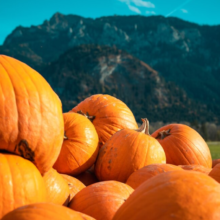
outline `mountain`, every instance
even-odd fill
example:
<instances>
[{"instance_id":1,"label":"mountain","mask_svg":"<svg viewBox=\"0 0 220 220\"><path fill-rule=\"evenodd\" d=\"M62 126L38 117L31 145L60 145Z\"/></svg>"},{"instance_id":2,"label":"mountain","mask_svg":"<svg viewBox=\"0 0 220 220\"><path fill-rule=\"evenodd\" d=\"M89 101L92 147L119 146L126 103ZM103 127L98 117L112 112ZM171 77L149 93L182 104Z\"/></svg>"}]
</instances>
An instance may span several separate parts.
<instances>
[{"instance_id":1,"label":"mountain","mask_svg":"<svg viewBox=\"0 0 220 220\"><path fill-rule=\"evenodd\" d=\"M124 101L131 109L139 122L142 117L147 117L152 121L162 121L166 122L183 120L187 118L189 121L198 120L204 121L209 117L212 121L216 121L216 116L208 111L206 107L188 98L186 93L174 84L165 82L160 76L158 72L153 69L148 65L124 51L114 47L95 45L82 45L73 48L67 51L56 61L51 63L43 72L44 76L52 86L62 100L64 111L68 111L84 99L93 94L105 93L110 94Z\"/></svg>"},{"instance_id":2,"label":"mountain","mask_svg":"<svg viewBox=\"0 0 220 220\"><path fill-rule=\"evenodd\" d=\"M176 114L177 108L167 107L175 104L169 100L172 96L179 104L181 110L183 105L187 110L186 114L174 118L179 120L183 118L189 121L196 117L199 121L204 120L219 123L220 119L219 113L220 89L220 25L216 26L202 26L172 17L168 18L161 16L153 16L149 17L139 16L117 16L103 17L95 19L85 18L74 15L64 15L57 13L48 21L44 21L42 25L34 26L27 28L20 26L15 29L5 40L4 44L0 48L0 53L12 56L25 62L45 75L47 71L51 73L49 79L53 88L57 91L60 96L64 94L57 90L64 89L63 85L67 86L74 93L74 89L67 83L66 85L58 75L58 70L64 68L61 63L71 55L74 59L78 59L78 65L74 60L68 61L69 74L75 79L74 83L82 83L73 86L81 90L79 97L84 97L88 96L87 90L82 90L82 86L89 85L92 80L96 79L98 84L96 89L88 90L90 95L96 92L107 92L121 97L123 101L130 103L129 105L136 106L136 115L141 115L140 112L150 111L154 120L164 117L159 115L164 107L171 115ZM132 62L136 67L127 67L121 63L117 63L117 56L114 55L115 68L110 75L102 80L100 78L104 70L98 65L98 60L108 59L110 50L116 51L111 54L123 53L125 57L132 57ZM152 89L155 85L156 79L149 81L153 84L146 86L137 75L129 76L140 71L147 71L142 68L146 65L155 72L160 80L157 88L161 87L160 91L166 91L161 99L155 98L155 94L151 94ZM138 88L134 94L125 90L129 88L131 92L134 86L135 78L142 90ZM82 99L72 93L71 101L76 102ZM151 100L146 109L142 106L144 99ZM61 81L56 83L54 76L55 72ZM88 64L98 68L91 72ZM124 89L120 80L127 80ZM154 110L153 106L159 106L160 111ZM203 115L193 116L192 111ZM84 83L76 77L83 76ZM114 85L116 81L119 82L118 88ZM99 57L95 54L98 50ZM149 93L152 98L147 98ZM128 61L125 65L130 65ZM66 99L64 103L69 103ZM85 51L89 51L90 55ZM81 62L78 57L83 60ZM60 75L64 74L64 70ZM143 96L139 92L143 92ZM71 95L65 97L70 98ZM66 108L69 104L65 104ZM65 77L65 79L72 77ZM63 82L62 86L59 85Z\"/></svg>"}]
</instances>

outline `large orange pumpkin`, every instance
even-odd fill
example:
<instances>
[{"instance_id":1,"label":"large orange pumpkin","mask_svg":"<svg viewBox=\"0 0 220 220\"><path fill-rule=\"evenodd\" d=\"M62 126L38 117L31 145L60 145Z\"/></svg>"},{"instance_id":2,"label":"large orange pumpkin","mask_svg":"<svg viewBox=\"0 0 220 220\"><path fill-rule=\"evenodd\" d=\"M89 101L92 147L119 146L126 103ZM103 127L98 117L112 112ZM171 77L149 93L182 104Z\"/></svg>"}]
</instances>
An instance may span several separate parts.
<instances>
[{"instance_id":1,"label":"large orange pumpkin","mask_svg":"<svg viewBox=\"0 0 220 220\"><path fill-rule=\"evenodd\" d=\"M71 113L63 113L64 119L64 123L65 137L60 154L54 166L54 167L58 172L66 174L76 175L85 171L94 164L97 157L99 148L98 147L98 136L94 126L87 118L79 114L71 112Z\"/></svg>"},{"instance_id":2,"label":"large orange pumpkin","mask_svg":"<svg viewBox=\"0 0 220 220\"><path fill-rule=\"evenodd\" d=\"M71 176L63 174L60 175L64 178L67 183L69 187L70 193L70 202L74 196L81 190L86 187L81 181Z\"/></svg>"},{"instance_id":3,"label":"large orange pumpkin","mask_svg":"<svg viewBox=\"0 0 220 220\"><path fill-rule=\"evenodd\" d=\"M93 123L97 131L99 138L99 145L100 147L116 132L124 128L137 129L137 124L135 120L134 116L130 109L129 109L125 103L118 99L109 95L97 94L89 97L80 103L74 108L71 110L74 112L78 112L87 116Z\"/></svg>"},{"instance_id":4,"label":"large orange pumpkin","mask_svg":"<svg viewBox=\"0 0 220 220\"><path fill-rule=\"evenodd\" d=\"M123 183L122 183L115 181L103 181L105 182L101 182L93 184L83 189L78 193L75 196L72 200L69 206L72 209L86 214L93 217L98 220L111 220L118 209L130 195L133 191L133 189L129 186Z\"/></svg>"},{"instance_id":5,"label":"large orange pumpkin","mask_svg":"<svg viewBox=\"0 0 220 220\"><path fill-rule=\"evenodd\" d=\"M149 220L169 220L173 219L184 220L215 220L220 219L220 185L206 174L193 171L177 170L175 171L167 172L154 177L145 182L137 188L119 209L112 220L123 220L121 219L132 220L146 219Z\"/></svg>"},{"instance_id":6,"label":"large orange pumpkin","mask_svg":"<svg viewBox=\"0 0 220 220\"><path fill-rule=\"evenodd\" d=\"M119 131L112 136L101 149L95 166L95 173L97 177L100 181L105 180L116 180L121 182L125 182L132 173L141 168L150 164L157 163L165 163L166 159L164 151L158 141L150 136L148 130L149 125L147 119L142 119L143 123L141 127L137 130L125 129Z\"/></svg>"},{"instance_id":7,"label":"large orange pumpkin","mask_svg":"<svg viewBox=\"0 0 220 220\"><path fill-rule=\"evenodd\" d=\"M205 167L201 165L180 165L178 166L185 170L194 171L200 172L208 175L212 169L210 168Z\"/></svg>"},{"instance_id":8,"label":"large orange pumpkin","mask_svg":"<svg viewBox=\"0 0 220 220\"><path fill-rule=\"evenodd\" d=\"M3 217L2 220L95 220L95 219L91 217L86 215L72 210L66 207L55 204L49 203L37 203L31 205L25 206L14 210Z\"/></svg>"},{"instance_id":9,"label":"large orange pumpkin","mask_svg":"<svg viewBox=\"0 0 220 220\"><path fill-rule=\"evenodd\" d=\"M57 158L60 151L63 140L64 130L61 102L50 86L40 74L25 64L11 57L0 55L0 116L0 149L15 153L35 163L41 173L48 171L53 165Z\"/></svg>"},{"instance_id":10,"label":"large orange pumpkin","mask_svg":"<svg viewBox=\"0 0 220 220\"><path fill-rule=\"evenodd\" d=\"M68 205L68 204L70 200L70 192L68 184L64 178L58 172L52 168L48 171L48 172L44 174L43 178L45 183L47 194L47 201L53 203L60 205Z\"/></svg>"},{"instance_id":11,"label":"large orange pumpkin","mask_svg":"<svg viewBox=\"0 0 220 220\"><path fill-rule=\"evenodd\" d=\"M177 165L191 165L195 164L205 166L203 167L211 168L212 164L212 160L211 155L209 148L203 138L193 129L188 126L180 124L170 124L159 129L151 135L158 140L162 146L166 154L167 163Z\"/></svg>"},{"instance_id":12,"label":"large orange pumpkin","mask_svg":"<svg viewBox=\"0 0 220 220\"><path fill-rule=\"evenodd\" d=\"M38 169L31 162L16 155L5 154L0 153L0 213L0 219L6 214L11 211L18 207L33 203L40 202L46 202L46 191L43 179Z\"/></svg>"},{"instance_id":13,"label":"large orange pumpkin","mask_svg":"<svg viewBox=\"0 0 220 220\"><path fill-rule=\"evenodd\" d=\"M181 170L183 169L179 167L174 165L168 164L152 164L147 166L146 166L136 171L130 175L126 182L126 184L130 186L134 189L135 189L144 182L155 176L163 173L166 172L177 170Z\"/></svg>"}]
</instances>

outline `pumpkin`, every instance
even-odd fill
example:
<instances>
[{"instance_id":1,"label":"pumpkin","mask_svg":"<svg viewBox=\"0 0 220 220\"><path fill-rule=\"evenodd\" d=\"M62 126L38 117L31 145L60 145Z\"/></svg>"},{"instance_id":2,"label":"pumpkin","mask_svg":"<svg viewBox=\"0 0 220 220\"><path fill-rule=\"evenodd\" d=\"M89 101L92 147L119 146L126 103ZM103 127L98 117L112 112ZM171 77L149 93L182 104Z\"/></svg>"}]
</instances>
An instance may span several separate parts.
<instances>
[{"instance_id":1,"label":"pumpkin","mask_svg":"<svg viewBox=\"0 0 220 220\"><path fill-rule=\"evenodd\" d=\"M220 164L217 164L217 165L213 167L213 168L209 174L209 176L216 180L219 184L220 182Z\"/></svg>"},{"instance_id":2,"label":"pumpkin","mask_svg":"<svg viewBox=\"0 0 220 220\"><path fill-rule=\"evenodd\" d=\"M72 210L78 211L93 217L98 220L111 220L118 209L130 195L134 191L131 187L125 184L115 181L105 181L103 182L95 183L83 189L78 193L75 196L72 200L69 206Z\"/></svg>"},{"instance_id":3,"label":"pumpkin","mask_svg":"<svg viewBox=\"0 0 220 220\"><path fill-rule=\"evenodd\" d=\"M43 178L45 183L47 194L47 202L56 203L54 204L63 205L68 205L68 204L70 200L70 192L68 184L64 178L58 172L52 168L48 171L48 172L44 174Z\"/></svg>"},{"instance_id":4,"label":"pumpkin","mask_svg":"<svg viewBox=\"0 0 220 220\"><path fill-rule=\"evenodd\" d=\"M74 177L76 178L82 182L84 185L85 183L85 186L91 185L92 184L98 182L98 180L94 173L89 170L88 170Z\"/></svg>"},{"instance_id":5,"label":"pumpkin","mask_svg":"<svg viewBox=\"0 0 220 220\"><path fill-rule=\"evenodd\" d=\"M64 119L64 123L65 137L60 154L56 162L53 167L60 173L75 175L79 174L85 171L94 164L97 157L99 148L98 147L98 136L94 126L87 118L82 115L73 112L71 113L63 113Z\"/></svg>"},{"instance_id":6,"label":"pumpkin","mask_svg":"<svg viewBox=\"0 0 220 220\"><path fill-rule=\"evenodd\" d=\"M0 219L6 214L16 208L33 203L40 202L46 202L46 191L43 179L38 169L34 165L34 164L27 160L19 156L5 153L5 154L0 153L0 181L1 185L0 192Z\"/></svg>"},{"instance_id":7,"label":"pumpkin","mask_svg":"<svg viewBox=\"0 0 220 220\"><path fill-rule=\"evenodd\" d=\"M77 112L83 114L89 118L93 123L97 131L99 138L99 147L103 146L106 141L116 132L124 128L137 129L137 124L135 120L134 116L130 109L129 109L125 103L118 99L109 95L98 94L87 98L76 106L70 111Z\"/></svg>"},{"instance_id":8,"label":"pumpkin","mask_svg":"<svg viewBox=\"0 0 220 220\"><path fill-rule=\"evenodd\" d=\"M220 164L220 159L215 159L213 160L212 161L212 167L213 169L215 165L216 166L219 162Z\"/></svg>"},{"instance_id":9,"label":"pumpkin","mask_svg":"<svg viewBox=\"0 0 220 220\"><path fill-rule=\"evenodd\" d=\"M130 175L126 182L126 184L130 186L134 189L135 189L144 182L155 176L163 173L166 172L177 170L183 170L179 167L174 165L168 164L151 164L149 165L144 167L136 171Z\"/></svg>"},{"instance_id":10,"label":"pumpkin","mask_svg":"<svg viewBox=\"0 0 220 220\"><path fill-rule=\"evenodd\" d=\"M33 204L22 207L14 210L3 217L2 220L31 220L59 220L63 219L68 220L95 220L95 219L91 217L86 215L72 210L66 207L51 203L35 203L37 204Z\"/></svg>"},{"instance_id":11,"label":"pumpkin","mask_svg":"<svg viewBox=\"0 0 220 220\"><path fill-rule=\"evenodd\" d=\"M185 170L194 171L202 172L203 173L208 175L212 169L210 168L205 167L200 165L180 165L178 166Z\"/></svg>"},{"instance_id":12,"label":"pumpkin","mask_svg":"<svg viewBox=\"0 0 220 220\"><path fill-rule=\"evenodd\" d=\"M172 219L185 220L213 220L220 219L220 185L207 175L195 171L175 170L176 171L167 172L153 177L139 186L118 210L112 220L120 220L124 219L129 220L145 219L150 220L168 220Z\"/></svg>"},{"instance_id":13,"label":"pumpkin","mask_svg":"<svg viewBox=\"0 0 220 220\"><path fill-rule=\"evenodd\" d=\"M19 155L33 162L38 168L42 174L48 171L54 165L62 146L64 131L64 127L61 102L50 86L40 74L25 64L11 57L0 55L0 107L0 149L8 151Z\"/></svg>"},{"instance_id":14,"label":"pumpkin","mask_svg":"<svg viewBox=\"0 0 220 220\"><path fill-rule=\"evenodd\" d=\"M65 180L67 183L69 187L70 193L70 202L74 196L81 190L86 187L82 182L75 178L71 176L63 174L60 175L65 179Z\"/></svg>"},{"instance_id":15,"label":"pumpkin","mask_svg":"<svg viewBox=\"0 0 220 220\"><path fill-rule=\"evenodd\" d=\"M100 150L98 158L95 167L95 173L97 177L100 181L107 180L116 180L121 182L125 182L132 173L141 168L150 164L157 163L165 163L166 159L164 151L158 141L150 136L148 131L149 123L147 119L142 119L143 123L141 127L138 130L134 130L126 128L119 131L112 136Z\"/></svg>"},{"instance_id":16,"label":"pumpkin","mask_svg":"<svg viewBox=\"0 0 220 220\"><path fill-rule=\"evenodd\" d=\"M212 165L212 161L211 154L209 148L203 138L193 129L188 126L181 124L171 124L163 127L154 132L151 136L158 140L162 146L166 154L167 163L177 165L201 165L210 169Z\"/></svg>"}]
</instances>

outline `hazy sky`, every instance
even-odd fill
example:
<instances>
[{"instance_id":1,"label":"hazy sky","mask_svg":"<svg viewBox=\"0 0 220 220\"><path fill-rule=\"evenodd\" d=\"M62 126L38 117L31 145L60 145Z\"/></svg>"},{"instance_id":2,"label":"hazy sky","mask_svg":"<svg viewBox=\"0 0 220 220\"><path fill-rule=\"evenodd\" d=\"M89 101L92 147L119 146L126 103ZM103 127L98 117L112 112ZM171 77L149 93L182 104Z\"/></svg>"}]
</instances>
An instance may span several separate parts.
<instances>
[{"instance_id":1,"label":"hazy sky","mask_svg":"<svg viewBox=\"0 0 220 220\"><path fill-rule=\"evenodd\" d=\"M27 27L40 24L45 20L49 20L52 15L56 12L59 12L63 14L75 14L85 17L98 18L96 17L115 15L113 14L122 15L138 15L148 16L152 15L175 16L185 20L201 24L206 24L213 25L220 24L220 0L149 0L151 1L143 0L36 0L38 1L30 0L0 0L0 45L2 44L6 36L11 33L14 28L20 25Z\"/></svg>"}]
</instances>

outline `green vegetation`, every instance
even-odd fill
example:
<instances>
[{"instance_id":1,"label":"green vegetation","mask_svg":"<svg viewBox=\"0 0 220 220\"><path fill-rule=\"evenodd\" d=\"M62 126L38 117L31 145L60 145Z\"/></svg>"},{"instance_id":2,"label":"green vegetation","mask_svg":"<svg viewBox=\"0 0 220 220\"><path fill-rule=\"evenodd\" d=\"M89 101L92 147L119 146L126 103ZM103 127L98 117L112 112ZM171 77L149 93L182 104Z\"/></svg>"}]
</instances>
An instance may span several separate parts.
<instances>
[{"instance_id":1,"label":"green vegetation","mask_svg":"<svg viewBox=\"0 0 220 220\"><path fill-rule=\"evenodd\" d=\"M212 159L219 159L220 157L220 142L207 142L208 145L210 149L212 157Z\"/></svg>"}]
</instances>

